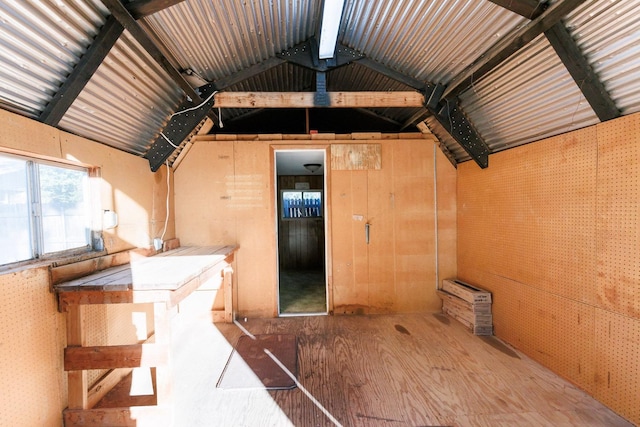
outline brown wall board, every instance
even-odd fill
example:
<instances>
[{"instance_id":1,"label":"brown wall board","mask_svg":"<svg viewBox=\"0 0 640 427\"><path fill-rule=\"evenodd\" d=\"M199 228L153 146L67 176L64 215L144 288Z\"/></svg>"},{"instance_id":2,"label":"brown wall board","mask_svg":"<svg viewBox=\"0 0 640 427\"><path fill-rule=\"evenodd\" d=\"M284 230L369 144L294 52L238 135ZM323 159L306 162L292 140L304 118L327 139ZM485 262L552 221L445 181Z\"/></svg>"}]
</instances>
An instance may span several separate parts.
<instances>
[{"instance_id":1,"label":"brown wall board","mask_svg":"<svg viewBox=\"0 0 640 427\"><path fill-rule=\"evenodd\" d=\"M66 344L65 314L58 313L55 294L51 292L51 279L44 261L0 273L0 286L5 294L0 306L0 389L12 391L3 395L0 411L0 425L60 425L62 410L68 405L67 376L63 370L63 350ZM119 214L119 226L103 232L106 252L114 254L133 248L149 248L153 237L159 237L166 219L167 173L165 166L156 174L150 172L145 160L11 113L0 110L0 150L38 158L89 167L99 170L97 176L92 178L92 190L97 190L94 199L98 209L111 209ZM107 308L94 306L86 309L87 339L89 345L131 344L145 339L153 333L151 305L121 304ZM88 375L89 388L104 374L105 370L91 370ZM173 219L171 212L165 239L173 239ZM58 261L61 265L71 260L66 258ZM74 270L70 263L67 268Z\"/></svg>"},{"instance_id":2,"label":"brown wall board","mask_svg":"<svg viewBox=\"0 0 640 427\"><path fill-rule=\"evenodd\" d=\"M434 175L433 141L422 138L397 138L375 139L380 149L380 169L373 163L370 169L360 170L328 168L326 201L329 213L326 219L330 232L326 249L331 306L338 313L426 312L439 310L439 299L436 294ZM301 140L289 135L287 139L249 138L218 141L216 136L198 137L176 174L176 229L183 244L208 244L226 239L240 246L237 258L238 306L240 315L269 317L277 314L276 293L277 289L276 206L276 181L273 175L273 149L294 148L327 149L330 159L333 147L375 145L369 140L335 140L335 135L330 135L316 143L301 145ZM439 186L448 192L442 196L444 210L439 224L442 255L439 262L447 275L455 274L455 192L456 170L439 155L441 164L438 168ZM366 243L364 227L370 221L370 244Z\"/></svg>"},{"instance_id":3,"label":"brown wall board","mask_svg":"<svg viewBox=\"0 0 640 427\"><path fill-rule=\"evenodd\" d=\"M635 115L627 119L604 123L597 126L598 142L597 201L597 222L596 227L598 246L597 269L597 304L605 309L636 318L640 317L640 115Z\"/></svg>"},{"instance_id":4,"label":"brown wall board","mask_svg":"<svg viewBox=\"0 0 640 427\"><path fill-rule=\"evenodd\" d=\"M639 423L640 394L634 386L640 382L639 358L640 345L634 332L640 327L640 255L639 251L640 209L640 115L636 114L492 155L489 169L481 170L470 162L458 166L458 278L492 291L495 334L584 389L633 422Z\"/></svg>"}]
</instances>

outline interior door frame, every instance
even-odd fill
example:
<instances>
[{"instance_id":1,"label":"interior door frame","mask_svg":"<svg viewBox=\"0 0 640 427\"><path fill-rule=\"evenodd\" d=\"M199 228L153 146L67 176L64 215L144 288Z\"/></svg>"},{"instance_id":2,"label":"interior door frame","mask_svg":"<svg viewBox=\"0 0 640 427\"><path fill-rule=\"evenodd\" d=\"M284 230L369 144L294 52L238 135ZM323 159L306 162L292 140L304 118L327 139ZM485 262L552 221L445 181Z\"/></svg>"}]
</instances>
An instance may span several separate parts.
<instances>
[{"instance_id":1,"label":"interior door frame","mask_svg":"<svg viewBox=\"0 0 640 427\"><path fill-rule=\"evenodd\" d=\"M271 152L272 174L272 196L273 204L275 245L276 265L275 291L276 295L275 302L275 312L278 317L284 316L280 312L280 297L279 290L280 286L279 279L280 274L279 239L279 222L278 201L279 195L278 186L277 163L276 153L286 151L323 151L324 161L324 171L323 188L324 200L323 208L324 230L324 249L326 308L326 313L317 313L320 315L333 314L333 291L332 268L331 233L331 183L330 168L330 144L304 145L297 143L295 144L273 144L270 146ZM304 315L310 315L308 312Z\"/></svg>"}]
</instances>

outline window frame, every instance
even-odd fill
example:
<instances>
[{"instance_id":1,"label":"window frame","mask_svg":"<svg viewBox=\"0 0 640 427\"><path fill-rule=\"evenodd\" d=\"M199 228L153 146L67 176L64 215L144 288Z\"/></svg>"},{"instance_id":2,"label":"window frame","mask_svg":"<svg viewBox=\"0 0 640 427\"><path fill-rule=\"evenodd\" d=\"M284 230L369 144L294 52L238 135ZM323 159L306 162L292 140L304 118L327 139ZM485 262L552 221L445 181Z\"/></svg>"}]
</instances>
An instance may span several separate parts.
<instances>
[{"instance_id":1,"label":"window frame","mask_svg":"<svg viewBox=\"0 0 640 427\"><path fill-rule=\"evenodd\" d=\"M44 261L75 257L86 254L103 252L102 232L98 220L100 211L99 200L99 194L95 178L100 178L100 168L79 163L74 163L55 158L41 157L18 152L0 150L0 156L22 160L26 162L26 187L28 203L28 218L30 233L31 258L8 263L0 264L0 271ZM58 168L85 172L88 179L88 186L86 200L89 205L89 241L86 245L57 251L45 252L44 227L43 222L41 186L39 165L43 165Z\"/></svg>"}]
</instances>

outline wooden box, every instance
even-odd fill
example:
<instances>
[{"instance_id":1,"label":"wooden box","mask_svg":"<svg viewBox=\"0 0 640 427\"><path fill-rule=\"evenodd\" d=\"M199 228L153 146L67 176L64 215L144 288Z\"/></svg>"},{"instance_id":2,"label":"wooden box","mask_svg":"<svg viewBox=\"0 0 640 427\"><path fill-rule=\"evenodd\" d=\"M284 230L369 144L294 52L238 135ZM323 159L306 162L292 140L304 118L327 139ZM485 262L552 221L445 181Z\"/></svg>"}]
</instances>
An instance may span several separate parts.
<instances>
[{"instance_id":1,"label":"wooden box","mask_svg":"<svg viewBox=\"0 0 640 427\"><path fill-rule=\"evenodd\" d=\"M491 303L492 301L490 292L457 280L449 279L445 279L443 282L442 290L447 292L473 304L478 303Z\"/></svg>"},{"instance_id":2,"label":"wooden box","mask_svg":"<svg viewBox=\"0 0 640 427\"><path fill-rule=\"evenodd\" d=\"M492 302L491 297L491 293L487 291L456 280L444 279L442 289L437 292L443 303L442 308L443 313L452 317L468 328L476 335L493 335L493 330L491 308Z\"/></svg>"}]
</instances>

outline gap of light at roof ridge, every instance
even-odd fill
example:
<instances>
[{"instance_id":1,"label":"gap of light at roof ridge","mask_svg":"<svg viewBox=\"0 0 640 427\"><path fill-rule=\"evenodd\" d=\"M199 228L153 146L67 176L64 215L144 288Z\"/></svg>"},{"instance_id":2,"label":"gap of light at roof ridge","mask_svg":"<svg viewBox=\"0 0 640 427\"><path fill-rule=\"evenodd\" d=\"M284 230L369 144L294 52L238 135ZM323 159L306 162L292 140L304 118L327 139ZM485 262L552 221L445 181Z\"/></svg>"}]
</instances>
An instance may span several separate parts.
<instances>
[{"instance_id":1,"label":"gap of light at roof ridge","mask_svg":"<svg viewBox=\"0 0 640 427\"><path fill-rule=\"evenodd\" d=\"M328 59L333 58L337 41L338 32L342 15L344 4L344 0L324 0L323 12L319 48L319 59Z\"/></svg>"}]
</instances>

